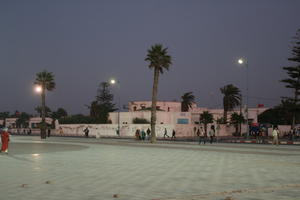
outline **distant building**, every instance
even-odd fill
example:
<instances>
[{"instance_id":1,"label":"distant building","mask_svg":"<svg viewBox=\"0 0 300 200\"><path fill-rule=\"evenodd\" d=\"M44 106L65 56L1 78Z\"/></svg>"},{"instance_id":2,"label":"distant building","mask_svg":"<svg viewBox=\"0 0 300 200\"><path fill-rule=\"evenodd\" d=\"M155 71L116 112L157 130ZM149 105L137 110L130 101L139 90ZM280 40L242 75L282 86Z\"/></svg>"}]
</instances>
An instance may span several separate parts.
<instances>
[{"instance_id":1,"label":"distant building","mask_svg":"<svg viewBox=\"0 0 300 200\"><path fill-rule=\"evenodd\" d=\"M157 101L157 117L156 124L199 124L200 114L206 111L210 112L213 116L214 120L222 119L224 110L222 109L211 109L203 107L199 107L194 103L188 112L181 112L181 102L173 101ZM109 114L109 117L113 124L119 123L122 124L132 124L134 118L142 118L148 120L150 123L151 115L151 107L152 101L131 101L128 105L129 112L114 112ZM256 108L248 108L248 117L249 123L257 123L257 119L258 115L268 109L260 105ZM241 113L239 108L232 111L228 112L228 119L230 119L231 114L234 112ZM245 109L242 109L242 112L245 118Z\"/></svg>"},{"instance_id":2,"label":"distant building","mask_svg":"<svg viewBox=\"0 0 300 200\"><path fill-rule=\"evenodd\" d=\"M30 118L28 122L29 126L29 128L38 128L38 124L42 121L42 118L40 117L34 117ZM17 128L17 123L16 123L18 118L6 118L5 121L5 126L11 128ZM45 118L46 123L49 125L53 124L52 123L52 118ZM21 127L19 128L23 128L25 127Z\"/></svg>"}]
</instances>

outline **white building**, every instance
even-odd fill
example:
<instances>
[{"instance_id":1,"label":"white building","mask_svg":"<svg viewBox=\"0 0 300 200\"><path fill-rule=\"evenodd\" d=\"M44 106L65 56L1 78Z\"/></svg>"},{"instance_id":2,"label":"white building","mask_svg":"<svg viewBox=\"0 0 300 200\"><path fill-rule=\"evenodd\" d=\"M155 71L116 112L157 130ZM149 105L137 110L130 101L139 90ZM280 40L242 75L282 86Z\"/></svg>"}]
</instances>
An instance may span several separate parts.
<instances>
[{"instance_id":1,"label":"white building","mask_svg":"<svg viewBox=\"0 0 300 200\"><path fill-rule=\"evenodd\" d=\"M29 124L29 128L38 128L38 122L39 124L42 120L42 118L40 117L33 117L31 118L30 118L28 122ZM11 128L17 128L17 124L16 123L18 118L6 118L5 121L5 126ZM52 123L52 119L50 118L45 118L46 123L49 125L53 124ZM20 127L23 128L25 127Z\"/></svg>"},{"instance_id":2,"label":"white building","mask_svg":"<svg viewBox=\"0 0 300 200\"><path fill-rule=\"evenodd\" d=\"M210 112L213 116L214 120L221 119L223 116L224 109L211 109L203 107L197 107L197 104L193 104L191 109L187 112L181 112L181 102L173 101L169 102L165 101L157 101L157 117L156 124L199 124L200 114L206 111ZM151 117L151 113L149 107L150 109L152 101L130 101L128 107L130 112L114 112L109 114L109 117L113 124L132 124L134 118L140 118L148 120L150 122ZM262 107L255 108L248 108L248 117L249 123L257 123L257 119L258 115L265 111L268 108ZM236 110L228 112L227 116L229 120L231 115L234 112L240 113L240 109L236 109ZM243 108L242 112L245 117L246 115Z\"/></svg>"}]
</instances>

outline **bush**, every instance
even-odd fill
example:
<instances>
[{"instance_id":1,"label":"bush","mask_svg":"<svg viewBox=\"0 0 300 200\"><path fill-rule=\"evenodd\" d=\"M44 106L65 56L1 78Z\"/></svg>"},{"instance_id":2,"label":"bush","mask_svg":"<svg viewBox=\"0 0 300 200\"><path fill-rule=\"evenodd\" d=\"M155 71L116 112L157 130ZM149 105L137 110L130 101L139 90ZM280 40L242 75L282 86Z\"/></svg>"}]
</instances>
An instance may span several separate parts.
<instances>
[{"instance_id":1,"label":"bush","mask_svg":"<svg viewBox=\"0 0 300 200\"><path fill-rule=\"evenodd\" d=\"M95 124L100 123L99 120L96 119L89 116L85 116L81 114L76 114L78 115L74 115L60 118L59 121L60 124Z\"/></svg>"},{"instance_id":2,"label":"bush","mask_svg":"<svg viewBox=\"0 0 300 200\"><path fill-rule=\"evenodd\" d=\"M150 123L147 119L141 118L134 118L132 122L134 123L132 124L150 124Z\"/></svg>"}]
</instances>

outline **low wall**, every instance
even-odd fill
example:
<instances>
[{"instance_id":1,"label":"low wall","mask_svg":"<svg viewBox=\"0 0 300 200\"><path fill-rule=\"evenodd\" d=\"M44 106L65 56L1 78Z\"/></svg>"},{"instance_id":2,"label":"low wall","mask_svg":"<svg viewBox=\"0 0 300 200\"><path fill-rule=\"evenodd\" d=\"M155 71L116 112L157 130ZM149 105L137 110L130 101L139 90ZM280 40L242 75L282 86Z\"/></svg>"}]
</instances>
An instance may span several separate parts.
<instances>
[{"instance_id":1,"label":"low wall","mask_svg":"<svg viewBox=\"0 0 300 200\"><path fill-rule=\"evenodd\" d=\"M118 124L60 124L57 129L51 129L51 135L72 136L84 136L84 129L87 128L89 129L89 136L96 137L113 137L117 136ZM173 129L176 133L176 137L187 137L191 138L196 137L197 130L200 126L199 125L183 124L175 124L177 125L169 124L156 124L156 133L157 137L163 137L166 128L168 136L172 136ZM135 137L135 133L137 129L146 131L149 127L150 130L150 124L122 124L120 127L120 136L127 137ZM235 127L222 124L217 126L216 127L216 136L221 137L231 136L235 131ZM282 136L290 131L290 126L286 126L280 125L279 128L280 132L280 136ZM15 134L27 134L29 129L11 129L10 131ZM37 129L31 129L32 134L39 134L41 130ZM268 128L268 135L271 136L273 128ZM246 131L246 125L242 125L242 132L245 133ZM208 125L208 132L210 129L210 125Z\"/></svg>"}]
</instances>

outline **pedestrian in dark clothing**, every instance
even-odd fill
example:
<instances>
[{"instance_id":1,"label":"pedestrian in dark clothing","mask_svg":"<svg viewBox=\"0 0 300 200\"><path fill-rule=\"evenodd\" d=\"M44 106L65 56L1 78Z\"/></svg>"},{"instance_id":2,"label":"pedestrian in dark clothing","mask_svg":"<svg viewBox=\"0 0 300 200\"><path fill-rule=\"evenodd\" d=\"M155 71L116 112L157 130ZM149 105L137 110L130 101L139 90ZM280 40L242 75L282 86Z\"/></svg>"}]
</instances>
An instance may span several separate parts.
<instances>
[{"instance_id":1,"label":"pedestrian in dark clothing","mask_svg":"<svg viewBox=\"0 0 300 200\"><path fill-rule=\"evenodd\" d=\"M147 134L147 139L150 140L150 136L151 132L149 128L148 128L146 132Z\"/></svg>"},{"instance_id":2,"label":"pedestrian in dark clothing","mask_svg":"<svg viewBox=\"0 0 300 200\"><path fill-rule=\"evenodd\" d=\"M164 136L163 135L164 139L166 135L169 139L169 137L167 133L167 129L165 127Z\"/></svg>"},{"instance_id":3,"label":"pedestrian in dark clothing","mask_svg":"<svg viewBox=\"0 0 300 200\"><path fill-rule=\"evenodd\" d=\"M141 134L142 139L144 142L146 135L146 131L145 133L144 129L142 129Z\"/></svg>"},{"instance_id":4,"label":"pedestrian in dark clothing","mask_svg":"<svg viewBox=\"0 0 300 200\"><path fill-rule=\"evenodd\" d=\"M50 137L51 131L50 127L48 130L48 137Z\"/></svg>"},{"instance_id":5,"label":"pedestrian in dark clothing","mask_svg":"<svg viewBox=\"0 0 300 200\"><path fill-rule=\"evenodd\" d=\"M174 139L175 141L176 135L175 137L176 133L174 129L173 130L171 139Z\"/></svg>"},{"instance_id":6,"label":"pedestrian in dark clothing","mask_svg":"<svg viewBox=\"0 0 300 200\"><path fill-rule=\"evenodd\" d=\"M138 129L137 129L135 134L136 140L140 140L141 138L140 134L140 130Z\"/></svg>"},{"instance_id":7,"label":"pedestrian in dark clothing","mask_svg":"<svg viewBox=\"0 0 300 200\"><path fill-rule=\"evenodd\" d=\"M87 126L84 130L85 136L87 139L89 135L89 130Z\"/></svg>"}]
</instances>

